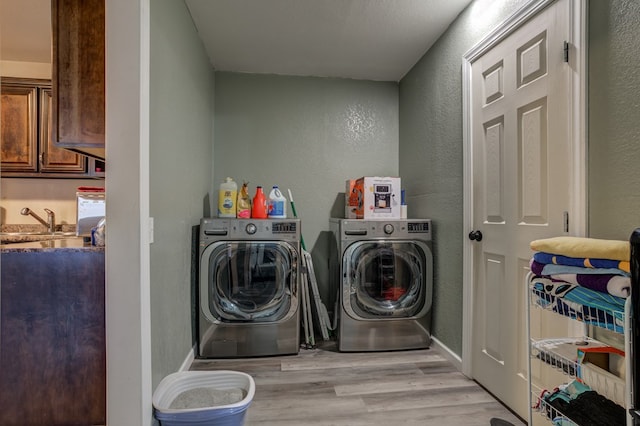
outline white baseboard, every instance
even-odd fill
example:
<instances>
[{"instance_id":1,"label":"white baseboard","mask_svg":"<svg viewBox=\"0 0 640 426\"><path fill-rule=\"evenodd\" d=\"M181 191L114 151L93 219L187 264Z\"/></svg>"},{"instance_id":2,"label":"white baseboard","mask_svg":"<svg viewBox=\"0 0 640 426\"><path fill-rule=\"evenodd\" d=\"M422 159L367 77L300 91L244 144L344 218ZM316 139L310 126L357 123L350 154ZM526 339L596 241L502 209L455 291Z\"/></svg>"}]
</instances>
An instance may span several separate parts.
<instances>
[{"instance_id":1,"label":"white baseboard","mask_svg":"<svg viewBox=\"0 0 640 426\"><path fill-rule=\"evenodd\" d=\"M179 369L180 372L189 370L195 358L196 345L192 347Z\"/></svg>"},{"instance_id":2,"label":"white baseboard","mask_svg":"<svg viewBox=\"0 0 640 426\"><path fill-rule=\"evenodd\" d=\"M452 351L445 345L435 337L432 337L432 346L439 351L440 351L443 356L448 360L453 363L454 366L460 371L462 371L462 360L460 356Z\"/></svg>"}]
</instances>

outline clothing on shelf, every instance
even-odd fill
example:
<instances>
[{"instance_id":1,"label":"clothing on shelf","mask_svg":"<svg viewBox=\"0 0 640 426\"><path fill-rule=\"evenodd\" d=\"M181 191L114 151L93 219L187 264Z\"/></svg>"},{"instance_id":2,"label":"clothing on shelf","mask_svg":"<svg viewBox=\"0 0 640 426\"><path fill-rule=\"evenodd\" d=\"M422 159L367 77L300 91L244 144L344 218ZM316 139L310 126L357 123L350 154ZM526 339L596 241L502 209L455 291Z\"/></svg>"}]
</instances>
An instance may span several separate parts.
<instances>
[{"instance_id":1,"label":"clothing on shelf","mask_svg":"<svg viewBox=\"0 0 640 426\"><path fill-rule=\"evenodd\" d=\"M553 312L589 325L606 329L624 335L632 284L630 242L572 237L557 237L531 242L530 246L534 253L530 262L530 270L526 282L530 294L529 305ZM583 337L568 337L531 340L529 345L530 357L538 359L548 366L559 370L572 380L565 384L546 383L541 388L557 386L552 391L544 390L532 395L532 408L540 412L556 426L572 425L589 426L612 425L626 425L627 417L624 384L625 368L619 369L620 361L624 364L625 351L596 341L589 337L585 326Z\"/></svg>"}]
</instances>

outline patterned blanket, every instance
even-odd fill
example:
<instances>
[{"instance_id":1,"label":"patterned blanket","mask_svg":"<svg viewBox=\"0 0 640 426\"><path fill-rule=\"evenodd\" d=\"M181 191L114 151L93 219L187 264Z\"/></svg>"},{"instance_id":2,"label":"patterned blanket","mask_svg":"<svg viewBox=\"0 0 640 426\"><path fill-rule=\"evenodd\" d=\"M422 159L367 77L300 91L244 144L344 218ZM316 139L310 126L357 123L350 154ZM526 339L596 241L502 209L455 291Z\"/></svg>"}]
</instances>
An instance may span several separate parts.
<instances>
[{"instance_id":1,"label":"patterned blanket","mask_svg":"<svg viewBox=\"0 0 640 426\"><path fill-rule=\"evenodd\" d=\"M530 268L533 273L539 276L555 281L559 281L581 286L586 288L619 297L625 298L630 296L631 288L631 280L627 273L621 270L613 268L583 268L571 266L557 265L546 265L533 260L530 263Z\"/></svg>"},{"instance_id":2,"label":"patterned blanket","mask_svg":"<svg viewBox=\"0 0 640 426\"><path fill-rule=\"evenodd\" d=\"M624 309L625 299L565 282L553 281L547 278L532 275L530 284L535 298L534 303L543 308L552 310L562 315L596 326L604 328L620 333L624 333Z\"/></svg>"}]
</instances>

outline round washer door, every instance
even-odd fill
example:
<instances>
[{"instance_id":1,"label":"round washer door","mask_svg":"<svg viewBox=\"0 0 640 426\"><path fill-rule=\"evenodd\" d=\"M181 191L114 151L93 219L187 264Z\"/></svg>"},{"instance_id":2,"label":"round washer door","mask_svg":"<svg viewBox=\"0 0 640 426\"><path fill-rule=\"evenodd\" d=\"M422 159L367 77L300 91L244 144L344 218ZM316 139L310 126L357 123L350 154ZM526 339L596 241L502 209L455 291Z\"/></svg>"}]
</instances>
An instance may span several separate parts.
<instances>
[{"instance_id":1,"label":"round washer door","mask_svg":"<svg viewBox=\"0 0 640 426\"><path fill-rule=\"evenodd\" d=\"M228 322L275 322L287 319L297 311L298 253L291 244L281 241L274 242L260 241L240 242L226 241L212 244L204 250L201 257L200 276L200 306L205 316L211 321Z\"/></svg>"},{"instance_id":2,"label":"round washer door","mask_svg":"<svg viewBox=\"0 0 640 426\"><path fill-rule=\"evenodd\" d=\"M343 256L343 276L342 301L345 312L355 319L380 319L421 317L430 310L432 301L432 272L433 264L431 251L427 245L418 241L401 241L375 240L357 242L348 247Z\"/></svg>"}]
</instances>

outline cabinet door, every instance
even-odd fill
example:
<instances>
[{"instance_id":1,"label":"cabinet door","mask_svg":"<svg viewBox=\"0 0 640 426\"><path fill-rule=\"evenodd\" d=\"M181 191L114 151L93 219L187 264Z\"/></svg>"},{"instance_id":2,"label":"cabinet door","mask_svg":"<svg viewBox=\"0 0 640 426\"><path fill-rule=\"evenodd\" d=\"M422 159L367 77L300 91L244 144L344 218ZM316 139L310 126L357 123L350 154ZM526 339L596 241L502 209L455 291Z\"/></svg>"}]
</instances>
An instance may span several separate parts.
<instances>
[{"instance_id":1,"label":"cabinet door","mask_svg":"<svg viewBox=\"0 0 640 426\"><path fill-rule=\"evenodd\" d=\"M52 0L53 47L52 82L53 91L52 134L53 142L56 146L66 148L104 160L105 125L105 0Z\"/></svg>"},{"instance_id":2,"label":"cabinet door","mask_svg":"<svg viewBox=\"0 0 640 426\"><path fill-rule=\"evenodd\" d=\"M53 172L86 173L86 157L63 148L56 147L53 143L51 136L52 121L51 114L51 108L52 92L50 88L44 88L40 90L40 112L39 110L41 159L40 172Z\"/></svg>"},{"instance_id":3,"label":"cabinet door","mask_svg":"<svg viewBox=\"0 0 640 426\"><path fill-rule=\"evenodd\" d=\"M1 127L1 167L3 171L36 172L37 168L37 87L14 86L3 83L1 91L0 119Z\"/></svg>"},{"instance_id":4,"label":"cabinet door","mask_svg":"<svg viewBox=\"0 0 640 426\"><path fill-rule=\"evenodd\" d=\"M33 250L29 252L1 252L0 343L0 426L14 426L106 425L106 373L104 252L89 250Z\"/></svg>"}]
</instances>

